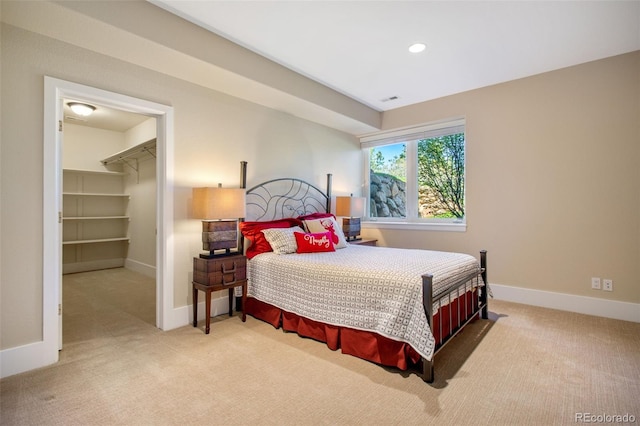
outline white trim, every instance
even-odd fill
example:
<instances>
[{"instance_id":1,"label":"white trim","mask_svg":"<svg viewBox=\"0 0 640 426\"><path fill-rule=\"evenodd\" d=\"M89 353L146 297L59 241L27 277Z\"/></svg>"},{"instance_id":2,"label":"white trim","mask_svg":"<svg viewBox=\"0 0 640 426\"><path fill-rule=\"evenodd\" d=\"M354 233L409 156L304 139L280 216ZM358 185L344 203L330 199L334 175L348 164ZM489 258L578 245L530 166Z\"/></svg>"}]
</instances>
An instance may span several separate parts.
<instances>
[{"instance_id":1,"label":"white trim","mask_svg":"<svg viewBox=\"0 0 640 426\"><path fill-rule=\"evenodd\" d=\"M0 351L0 378L4 378L57 362L57 349L56 352L56 359L52 361L48 356L48 351L43 341L42 341ZM188 324L192 325L193 312L192 303L187 306L171 309L165 319L166 330L182 327ZM212 299L211 310L212 316L228 314L228 294L223 297ZM205 318L205 301L198 303L198 320L201 321Z\"/></svg>"},{"instance_id":2,"label":"white trim","mask_svg":"<svg viewBox=\"0 0 640 426\"><path fill-rule=\"evenodd\" d=\"M157 127L156 132L156 149L157 163L156 167L157 207L157 242L158 246L156 252L157 293L156 314L157 327L163 330L177 328L172 315L174 303L173 295L174 259L173 233L174 185L174 112L172 107L153 104L164 108L163 115L156 120ZM187 316L182 324L188 323Z\"/></svg>"},{"instance_id":3,"label":"white trim","mask_svg":"<svg viewBox=\"0 0 640 426\"><path fill-rule=\"evenodd\" d=\"M370 192L371 183L370 176L370 149L395 144L404 144L406 159L405 202L406 210L403 218L371 216L370 207L368 208L363 221L369 223L369 228L405 229L412 230L428 230L462 232L466 232L466 216L462 219L424 218L419 218L418 145L420 140L458 133L466 134L466 120L463 116L420 125L390 130L361 136L361 147L364 163L363 195L367 200L371 200L372 196ZM464 148L465 155L464 166L464 173L466 178L466 141Z\"/></svg>"},{"instance_id":4,"label":"white trim","mask_svg":"<svg viewBox=\"0 0 640 426\"><path fill-rule=\"evenodd\" d=\"M172 317L174 321L171 328L167 328L166 330L185 326L184 317L188 318L187 324L192 326L193 316L193 303L185 306L173 309L172 312ZM211 317L222 315L228 315L229 311L228 304L228 296L226 293L223 297L217 298L211 300ZM205 301L200 301L198 304L198 321L201 321L205 319ZM201 292L199 299L203 300L204 293ZM200 323L199 327L203 325Z\"/></svg>"},{"instance_id":5,"label":"white trim","mask_svg":"<svg viewBox=\"0 0 640 426\"><path fill-rule=\"evenodd\" d=\"M371 133L359 136L360 141L363 146L370 147L375 145L376 141L393 139L398 138L403 138L408 135L412 135L417 133L421 133L461 126L465 126L466 120L464 117L453 117L455 118L445 119L420 125L403 127L389 130ZM373 143L374 145L368 144Z\"/></svg>"},{"instance_id":6,"label":"white trim","mask_svg":"<svg viewBox=\"0 0 640 426\"><path fill-rule=\"evenodd\" d=\"M57 362L61 341L60 337L61 321L58 306L61 302L62 252L62 225L59 220L62 210L62 150L58 129L58 120L62 120L63 112L63 107L60 95L60 89L53 80L45 77L43 139L43 232L42 319L43 323L41 349L43 358L31 357L28 349L24 351L22 363L35 362L30 368L35 368ZM19 348L30 348L34 345L26 345Z\"/></svg>"},{"instance_id":7,"label":"white trim","mask_svg":"<svg viewBox=\"0 0 640 426\"><path fill-rule=\"evenodd\" d=\"M0 351L0 378L3 378L55 363L58 359L57 354L57 337L56 340L56 360L51 360L51 352L44 341L37 342L17 347L7 349Z\"/></svg>"},{"instance_id":8,"label":"white trim","mask_svg":"<svg viewBox=\"0 0 640 426\"><path fill-rule=\"evenodd\" d=\"M191 305L185 306L176 308L172 308L164 311L164 317L162 330L167 331L182 327L190 323L192 318L192 314ZM201 310L204 311L204 308Z\"/></svg>"},{"instance_id":9,"label":"white trim","mask_svg":"<svg viewBox=\"0 0 640 426\"><path fill-rule=\"evenodd\" d=\"M29 356L29 349L25 349L23 362L29 364L24 371L57 362L60 345L61 327L58 308L61 298L61 226L58 222L58 215L61 211L62 187L61 136L58 131L58 121L62 119L63 111L62 99L68 97L136 113L144 114L157 118L157 199L158 247L156 255L158 268L157 281L156 325L163 330L177 327L173 311L173 183L174 179L173 162L173 126L174 116L172 107L103 90L45 76L43 155L43 292L43 342L35 342L42 354L38 357ZM33 346L27 345L1 352L11 354ZM9 361L3 356L1 363L10 371L6 364L20 356L9 356ZM182 316L182 326L189 320Z\"/></svg>"},{"instance_id":10,"label":"white trim","mask_svg":"<svg viewBox=\"0 0 640 426\"><path fill-rule=\"evenodd\" d=\"M435 231L462 232L466 232L467 228L466 223L442 222L443 223L427 222L421 223L417 222L416 223L399 221L396 222L384 221L366 220L361 222L361 229L383 229L406 230Z\"/></svg>"},{"instance_id":11,"label":"white trim","mask_svg":"<svg viewBox=\"0 0 640 426\"><path fill-rule=\"evenodd\" d=\"M125 258L115 258L113 259L104 259L91 261L71 263L66 263L62 265L62 274L68 274L89 271L100 269L104 269L115 268L121 267L125 265Z\"/></svg>"},{"instance_id":12,"label":"white trim","mask_svg":"<svg viewBox=\"0 0 640 426\"><path fill-rule=\"evenodd\" d=\"M576 295L560 293L495 284L489 284L495 299L535 306L590 315L640 323L640 304ZM491 311L491 302L489 299L489 308Z\"/></svg>"},{"instance_id":13,"label":"white trim","mask_svg":"<svg viewBox=\"0 0 640 426\"><path fill-rule=\"evenodd\" d=\"M217 298L211 300L211 317L215 317L221 315L228 315L229 311L228 304L228 295L226 291L224 296ZM198 302L198 321L205 319L205 301ZM190 304L184 308L188 308L189 319L191 320L189 322L192 326L191 322L193 317L193 304ZM204 293L200 292L200 300L203 300Z\"/></svg>"},{"instance_id":14,"label":"white trim","mask_svg":"<svg viewBox=\"0 0 640 426\"><path fill-rule=\"evenodd\" d=\"M152 278L156 278L156 267L148 264L130 259L124 259L124 266L125 268L139 273Z\"/></svg>"}]
</instances>

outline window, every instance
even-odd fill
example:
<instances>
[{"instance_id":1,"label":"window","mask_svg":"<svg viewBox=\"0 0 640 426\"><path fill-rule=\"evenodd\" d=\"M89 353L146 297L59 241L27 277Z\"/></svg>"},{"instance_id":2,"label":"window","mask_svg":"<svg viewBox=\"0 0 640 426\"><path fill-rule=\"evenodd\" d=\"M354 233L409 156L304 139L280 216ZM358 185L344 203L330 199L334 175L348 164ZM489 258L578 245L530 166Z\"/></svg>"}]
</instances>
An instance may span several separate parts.
<instances>
[{"instance_id":1,"label":"window","mask_svg":"<svg viewBox=\"0 0 640 426\"><path fill-rule=\"evenodd\" d=\"M465 120L459 119L446 122L436 123L415 128L390 132L362 137L361 144L365 160L365 195L369 201L366 221L383 223L435 225L465 225Z\"/></svg>"}]
</instances>

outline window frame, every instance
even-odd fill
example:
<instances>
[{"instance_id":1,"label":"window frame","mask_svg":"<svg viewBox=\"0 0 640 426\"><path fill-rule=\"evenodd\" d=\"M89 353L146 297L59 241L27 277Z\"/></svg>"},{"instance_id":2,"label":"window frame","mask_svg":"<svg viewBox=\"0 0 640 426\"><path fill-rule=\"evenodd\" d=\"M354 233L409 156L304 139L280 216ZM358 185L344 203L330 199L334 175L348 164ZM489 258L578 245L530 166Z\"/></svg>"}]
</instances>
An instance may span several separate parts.
<instances>
[{"instance_id":1,"label":"window frame","mask_svg":"<svg viewBox=\"0 0 640 426\"><path fill-rule=\"evenodd\" d=\"M406 143L406 218L382 217L371 217L369 203L367 203L365 215L362 219L362 228L387 229L426 230L459 232L465 232L467 225L467 211L466 207L467 191L467 152L466 118L459 117L426 124L365 135L360 137L360 143L363 154L363 162L364 179L363 196L370 201L370 148L398 143ZM418 218L418 141L454 133L465 133L464 153L465 209L464 218Z\"/></svg>"}]
</instances>

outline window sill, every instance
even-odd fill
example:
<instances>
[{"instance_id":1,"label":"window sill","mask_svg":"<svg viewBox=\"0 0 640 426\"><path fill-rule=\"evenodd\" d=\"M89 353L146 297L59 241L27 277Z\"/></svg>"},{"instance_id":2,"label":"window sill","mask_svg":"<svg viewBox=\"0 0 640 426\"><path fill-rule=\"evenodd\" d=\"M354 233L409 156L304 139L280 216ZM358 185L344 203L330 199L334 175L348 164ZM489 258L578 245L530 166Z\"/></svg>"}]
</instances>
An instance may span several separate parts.
<instances>
[{"instance_id":1,"label":"window sill","mask_svg":"<svg viewBox=\"0 0 640 426\"><path fill-rule=\"evenodd\" d=\"M361 229L385 229L408 230L436 231L455 232L466 232L467 227L466 223L454 223L450 222L444 223L424 223L392 221L366 221L361 222Z\"/></svg>"}]
</instances>

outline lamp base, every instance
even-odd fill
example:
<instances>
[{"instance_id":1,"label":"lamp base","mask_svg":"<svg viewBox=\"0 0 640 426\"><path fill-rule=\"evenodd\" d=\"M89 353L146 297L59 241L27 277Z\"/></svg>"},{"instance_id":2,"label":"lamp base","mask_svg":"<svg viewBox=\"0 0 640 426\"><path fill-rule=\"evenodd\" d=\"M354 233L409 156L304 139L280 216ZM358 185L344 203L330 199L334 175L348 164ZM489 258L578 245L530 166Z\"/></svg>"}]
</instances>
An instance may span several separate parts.
<instances>
[{"instance_id":1,"label":"lamp base","mask_svg":"<svg viewBox=\"0 0 640 426\"><path fill-rule=\"evenodd\" d=\"M218 221L202 221L203 228L202 237L203 249L209 251L209 254L201 254L200 257L207 259L221 255L227 255L231 254L231 250L235 250L237 255L238 243L238 239L237 220L220 220Z\"/></svg>"},{"instance_id":2,"label":"lamp base","mask_svg":"<svg viewBox=\"0 0 640 426\"><path fill-rule=\"evenodd\" d=\"M236 250L226 249L223 251L211 251L208 253L202 253L198 256L201 258L204 259L221 258L219 257L231 256L241 254L239 250Z\"/></svg>"},{"instance_id":3,"label":"lamp base","mask_svg":"<svg viewBox=\"0 0 640 426\"><path fill-rule=\"evenodd\" d=\"M361 228L360 222L360 218L349 217L345 217L343 220L343 232L348 242L352 239L357 240L359 236Z\"/></svg>"}]
</instances>

